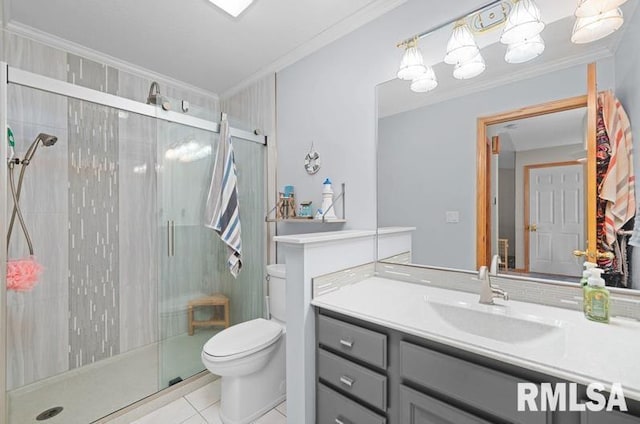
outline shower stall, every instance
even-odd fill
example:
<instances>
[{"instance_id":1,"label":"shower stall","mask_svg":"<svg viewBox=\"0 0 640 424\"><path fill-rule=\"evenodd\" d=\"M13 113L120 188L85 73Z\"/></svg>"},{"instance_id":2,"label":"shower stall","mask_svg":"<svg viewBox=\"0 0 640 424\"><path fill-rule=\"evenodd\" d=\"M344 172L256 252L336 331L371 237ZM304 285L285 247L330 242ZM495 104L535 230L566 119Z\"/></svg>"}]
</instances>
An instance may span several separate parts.
<instances>
[{"instance_id":1,"label":"shower stall","mask_svg":"<svg viewBox=\"0 0 640 424\"><path fill-rule=\"evenodd\" d=\"M8 158L6 124L14 134L16 156L23 157L30 143L41 133L54 135L58 140L35 154L24 177L19 204L32 241L35 260L43 267L38 284L30 291L1 290L0 298L0 360L6 360L6 370L0 371L0 382L7 388L0 405L10 424L35 423L39 414L52 415L46 423L87 424L204 370L200 357L202 346L221 327L199 328L188 336L187 305L190 300L220 292L229 298L232 324L263 316L266 237L264 220L267 164L266 137L233 127L231 131L237 169L243 244L243 270L235 280L226 268L227 250L214 231L203 227L203 211L218 143L218 124L186 113L166 111L159 106L126 99L96 85L78 83L75 76L63 81L1 65L0 126L3 130L0 152ZM0 230L6 234L14 205L6 165L0 172ZM3 261L30 257L25 236L15 228L7 251L0 254ZM195 319L205 319L213 312L202 307ZM105 84L115 84L107 74Z\"/></svg>"}]
</instances>

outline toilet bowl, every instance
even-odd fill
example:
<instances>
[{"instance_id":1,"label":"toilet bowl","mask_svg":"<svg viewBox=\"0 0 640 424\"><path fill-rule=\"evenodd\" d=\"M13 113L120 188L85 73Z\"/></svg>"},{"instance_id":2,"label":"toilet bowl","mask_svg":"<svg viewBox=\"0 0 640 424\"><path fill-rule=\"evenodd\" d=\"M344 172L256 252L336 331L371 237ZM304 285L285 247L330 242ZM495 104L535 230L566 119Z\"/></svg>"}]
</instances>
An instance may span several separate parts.
<instances>
[{"instance_id":1,"label":"toilet bowl","mask_svg":"<svg viewBox=\"0 0 640 424\"><path fill-rule=\"evenodd\" d=\"M286 395L285 376L285 353L286 327L284 320L285 273L282 265L275 266L269 264L267 268L269 291L268 303L271 316L269 320L259 318L229 327L214 336L204 345L201 356L204 365L211 373L221 376L221 393L220 418L224 424L248 424L284 401Z\"/></svg>"}]
</instances>

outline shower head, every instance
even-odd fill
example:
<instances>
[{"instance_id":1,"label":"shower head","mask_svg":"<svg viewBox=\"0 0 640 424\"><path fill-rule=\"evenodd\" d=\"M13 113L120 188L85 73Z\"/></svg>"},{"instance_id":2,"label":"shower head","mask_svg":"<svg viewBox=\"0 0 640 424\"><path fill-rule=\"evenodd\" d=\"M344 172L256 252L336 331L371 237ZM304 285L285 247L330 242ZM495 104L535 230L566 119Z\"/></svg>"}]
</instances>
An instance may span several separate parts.
<instances>
[{"instance_id":1,"label":"shower head","mask_svg":"<svg viewBox=\"0 0 640 424\"><path fill-rule=\"evenodd\" d=\"M58 138L55 136L43 133L40 133L37 138L37 139L41 140L43 145L46 146L52 146L57 142Z\"/></svg>"},{"instance_id":2,"label":"shower head","mask_svg":"<svg viewBox=\"0 0 640 424\"><path fill-rule=\"evenodd\" d=\"M24 165L28 165L33 158L37 149L39 142L41 142L45 146L53 146L57 142L58 138L55 136L43 133L40 133L33 142L28 149L22 162Z\"/></svg>"}]
</instances>

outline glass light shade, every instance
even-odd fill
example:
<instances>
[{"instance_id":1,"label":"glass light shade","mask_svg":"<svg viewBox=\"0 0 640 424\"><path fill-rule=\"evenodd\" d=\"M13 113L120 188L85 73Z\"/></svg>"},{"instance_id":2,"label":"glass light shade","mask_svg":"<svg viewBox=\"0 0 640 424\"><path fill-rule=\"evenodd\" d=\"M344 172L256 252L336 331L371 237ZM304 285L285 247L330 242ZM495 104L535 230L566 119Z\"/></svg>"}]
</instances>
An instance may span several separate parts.
<instances>
[{"instance_id":1,"label":"glass light shade","mask_svg":"<svg viewBox=\"0 0 640 424\"><path fill-rule=\"evenodd\" d=\"M508 45L505 57L505 62L514 64L527 62L541 55L545 49L545 42L539 34L531 39L526 40L522 42Z\"/></svg>"},{"instance_id":2,"label":"glass light shade","mask_svg":"<svg viewBox=\"0 0 640 424\"><path fill-rule=\"evenodd\" d=\"M402 80L413 80L428 71L423 62L423 57L418 47L414 45L411 45L406 48L401 61L400 67L397 73L397 77Z\"/></svg>"},{"instance_id":3,"label":"glass light shade","mask_svg":"<svg viewBox=\"0 0 640 424\"><path fill-rule=\"evenodd\" d=\"M453 75L456 79L464 80L473 78L481 74L486 69L486 65L484 60L481 54L477 54L473 59L465 62L461 62L457 64L454 68Z\"/></svg>"},{"instance_id":4,"label":"glass light shade","mask_svg":"<svg viewBox=\"0 0 640 424\"><path fill-rule=\"evenodd\" d=\"M575 12L575 16L579 18L587 17L597 15L609 11L618 7L625 3L628 0L581 0Z\"/></svg>"},{"instance_id":5,"label":"glass light shade","mask_svg":"<svg viewBox=\"0 0 640 424\"><path fill-rule=\"evenodd\" d=\"M624 21L622 11L618 8L594 16L577 19L574 26L571 41L576 44L583 44L595 41L605 37L611 34L621 27Z\"/></svg>"},{"instance_id":6,"label":"glass light shade","mask_svg":"<svg viewBox=\"0 0 640 424\"><path fill-rule=\"evenodd\" d=\"M450 64L456 64L461 62L465 62L472 59L479 53L479 49L470 30L466 24L459 24L453 30L447 45L447 52L443 62Z\"/></svg>"},{"instance_id":7,"label":"glass light shade","mask_svg":"<svg viewBox=\"0 0 640 424\"><path fill-rule=\"evenodd\" d=\"M504 44L512 44L524 41L524 40L531 39L536 35L540 34L545 26L541 19L540 11L533 0L519 0L513 7L507 19L500 41Z\"/></svg>"},{"instance_id":8,"label":"glass light shade","mask_svg":"<svg viewBox=\"0 0 640 424\"><path fill-rule=\"evenodd\" d=\"M438 83L435 73L432 67L428 66L430 67L426 67L426 72L414 79L410 85L410 89L415 92L422 93L430 91L437 87Z\"/></svg>"}]
</instances>

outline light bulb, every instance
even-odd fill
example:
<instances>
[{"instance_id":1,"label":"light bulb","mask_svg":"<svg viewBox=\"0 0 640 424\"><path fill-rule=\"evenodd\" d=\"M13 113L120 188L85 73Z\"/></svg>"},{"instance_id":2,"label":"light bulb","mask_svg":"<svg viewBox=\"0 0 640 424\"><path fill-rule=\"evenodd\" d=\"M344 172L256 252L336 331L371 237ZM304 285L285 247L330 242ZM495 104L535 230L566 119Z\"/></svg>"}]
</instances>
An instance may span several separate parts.
<instances>
[{"instance_id":1,"label":"light bulb","mask_svg":"<svg viewBox=\"0 0 640 424\"><path fill-rule=\"evenodd\" d=\"M512 64L523 63L534 59L542 54L545 48L545 43L541 36L539 35L519 43L509 44L505 56L505 61Z\"/></svg>"},{"instance_id":2,"label":"light bulb","mask_svg":"<svg viewBox=\"0 0 640 424\"><path fill-rule=\"evenodd\" d=\"M426 72L414 79L411 84L410 89L415 92L422 93L430 91L437 87L438 83L435 73L431 66L426 67Z\"/></svg>"},{"instance_id":3,"label":"light bulb","mask_svg":"<svg viewBox=\"0 0 640 424\"><path fill-rule=\"evenodd\" d=\"M481 74L486 69L486 65L484 60L481 54L477 54L474 58L465 62L458 63L454 68L453 75L456 79L470 79L475 77Z\"/></svg>"},{"instance_id":4,"label":"light bulb","mask_svg":"<svg viewBox=\"0 0 640 424\"><path fill-rule=\"evenodd\" d=\"M513 7L508 16L500 41L504 44L514 44L531 38L541 33L545 26L541 19L540 11L533 0L519 0Z\"/></svg>"},{"instance_id":5,"label":"light bulb","mask_svg":"<svg viewBox=\"0 0 640 424\"><path fill-rule=\"evenodd\" d=\"M582 18L577 18L576 22L574 26L571 41L576 44L583 44L595 41L605 37L611 34L621 27L624 22L622 11L618 8L594 16Z\"/></svg>"},{"instance_id":6,"label":"light bulb","mask_svg":"<svg viewBox=\"0 0 640 424\"><path fill-rule=\"evenodd\" d=\"M401 61L400 67L397 73L397 78L404 80L413 80L427 71L427 69L423 62L423 56L415 43L409 43L406 48Z\"/></svg>"},{"instance_id":7,"label":"light bulb","mask_svg":"<svg viewBox=\"0 0 640 424\"><path fill-rule=\"evenodd\" d=\"M466 24L462 23L455 26L447 45L447 52L443 62L450 64L455 64L467 61L475 57L479 53L479 49L469 28Z\"/></svg>"}]
</instances>

